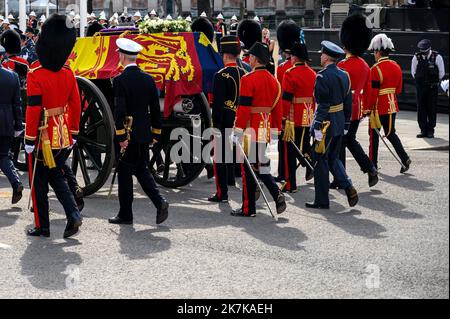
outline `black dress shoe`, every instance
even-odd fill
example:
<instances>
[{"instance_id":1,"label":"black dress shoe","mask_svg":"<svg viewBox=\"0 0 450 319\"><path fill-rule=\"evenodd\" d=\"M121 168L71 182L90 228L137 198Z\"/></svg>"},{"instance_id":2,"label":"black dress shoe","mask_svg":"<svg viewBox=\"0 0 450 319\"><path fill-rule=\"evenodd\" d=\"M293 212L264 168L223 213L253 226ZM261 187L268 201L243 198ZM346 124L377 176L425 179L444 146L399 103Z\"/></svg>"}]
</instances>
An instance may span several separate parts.
<instances>
[{"instance_id":1,"label":"black dress shoe","mask_svg":"<svg viewBox=\"0 0 450 319\"><path fill-rule=\"evenodd\" d=\"M434 138L434 133L428 133L426 137L429 138Z\"/></svg>"},{"instance_id":2,"label":"black dress shoe","mask_svg":"<svg viewBox=\"0 0 450 319\"><path fill-rule=\"evenodd\" d=\"M318 204L314 202L312 203L305 203L305 207L313 209L329 209L329 205L324 205Z\"/></svg>"},{"instance_id":3,"label":"black dress shoe","mask_svg":"<svg viewBox=\"0 0 450 319\"><path fill-rule=\"evenodd\" d=\"M354 207L358 203L359 199L356 189L352 186L345 190L347 196L348 202L350 207Z\"/></svg>"},{"instance_id":4,"label":"black dress shoe","mask_svg":"<svg viewBox=\"0 0 450 319\"><path fill-rule=\"evenodd\" d=\"M297 193L297 188L289 189L285 186L283 187L282 187L281 191L284 193Z\"/></svg>"},{"instance_id":5,"label":"black dress shoe","mask_svg":"<svg viewBox=\"0 0 450 319\"><path fill-rule=\"evenodd\" d=\"M368 179L369 187L372 187L376 185L377 184L379 180L377 172L369 172L368 175Z\"/></svg>"},{"instance_id":6,"label":"black dress shoe","mask_svg":"<svg viewBox=\"0 0 450 319\"><path fill-rule=\"evenodd\" d=\"M118 216L108 219L108 222L111 224L118 224L129 225L133 224L133 220L125 220L121 218Z\"/></svg>"},{"instance_id":7,"label":"black dress shoe","mask_svg":"<svg viewBox=\"0 0 450 319\"><path fill-rule=\"evenodd\" d=\"M67 223L63 236L63 238L68 238L74 235L79 232L79 228L82 224L82 220L80 219L76 219L78 220L71 220Z\"/></svg>"},{"instance_id":8,"label":"black dress shoe","mask_svg":"<svg viewBox=\"0 0 450 319\"><path fill-rule=\"evenodd\" d=\"M427 137L427 133L423 132L420 133L415 136L418 138L423 138Z\"/></svg>"},{"instance_id":9,"label":"black dress shoe","mask_svg":"<svg viewBox=\"0 0 450 319\"><path fill-rule=\"evenodd\" d=\"M40 237L38 236L48 237L46 238L50 237L50 233L49 229L34 228L32 229L28 229L27 231L27 235L29 236Z\"/></svg>"},{"instance_id":10,"label":"black dress shoe","mask_svg":"<svg viewBox=\"0 0 450 319\"><path fill-rule=\"evenodd\" d=\"M13 205L17 203L21 200L22 196L22 192L24 188L22 184L20 184L14 189L13 190L12 203Z\"/></svg>"},{"instance_id":11,"label":"black dress shoe","mask_svg":"<svg viewBox=\"0 0 450 319\"><path fill-rule=\"evenodd\" d=\"M161 208L158 210L156 218L156 224L160 224L164 222L168 217L168 212L169 204L167 201L163 201L161 205Z\"/></svg>"},{"instance_id":12,"label":"black dress shoe","mask_svg":"<svg viewBox=\"0 0 450 319\"><path fill-rule=\"evenodd\" d=\"M277 214L281 214L282 213L287 209L287 205L285 200L285 196L283 194L279 194L279 195L276 201L276 206Z\"/></svg>"},{"instance_id":13,"label":"black dress shoe","mask_svg":"<svg viewBox=\"0 0 450 319\"><path fill-rule=\"evenodd\" d=\"M240 209L234 210L230 213L232 215L230 216L241 217L255 217L256 215L256 213L245 214L242 209L241 207Z\"/></svg>"},{"instance_id":14,"label":"black dress shoe","mask_svg":"<svg viewBox=\"0 0 450 319\"><path fill-rule=\"evenodd\" d=\"M402 172L402 174L407 172L409 169L412 162L411 159L408 159L404 164L403 162L404 166L403 168L403 165L400 171L401 174Z\"/></svg>"},{"instance_id":15,"label":"black dress shoe","mask_svg":"<svg viewBox=\"0 0 450 319\"><path fill-rule=\"evenodd\" d=\"M211 197L209 198L208 199L209 202L214 202L219 203L228 202L228 196L224 196L220 197L216 194Z\"/></svg>"}]
</instances>

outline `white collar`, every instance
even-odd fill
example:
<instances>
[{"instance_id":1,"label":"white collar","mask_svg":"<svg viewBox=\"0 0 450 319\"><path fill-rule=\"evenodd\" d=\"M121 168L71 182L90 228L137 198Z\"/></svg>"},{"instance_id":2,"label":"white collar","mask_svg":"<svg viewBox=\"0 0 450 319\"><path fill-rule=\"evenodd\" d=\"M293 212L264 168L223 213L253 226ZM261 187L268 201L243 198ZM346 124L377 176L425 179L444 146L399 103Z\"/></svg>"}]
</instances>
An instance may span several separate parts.
<instances>
[{"instance_id":1,"label":"white collar","mask_svg":"<svg viewBox=\"0 0 450 319\"><path fill-rule=\"evenodd\" d=\"M135 63L130 63L132 64L128 64L128 65L124 67L124 70L129 67L131 67L136 66L137 68L137 64Z\"/></svg>"}]
</instances>

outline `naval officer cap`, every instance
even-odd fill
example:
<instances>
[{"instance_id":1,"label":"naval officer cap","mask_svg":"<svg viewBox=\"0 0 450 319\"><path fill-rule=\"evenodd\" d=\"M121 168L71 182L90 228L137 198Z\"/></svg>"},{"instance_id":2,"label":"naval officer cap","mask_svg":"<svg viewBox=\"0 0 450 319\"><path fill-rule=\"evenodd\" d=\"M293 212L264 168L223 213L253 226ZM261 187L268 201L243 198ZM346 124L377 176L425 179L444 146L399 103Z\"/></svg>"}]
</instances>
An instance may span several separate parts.
<instances>
[{"instance_id":1,"label":"naval officer cap","mask_svg":"<svg viewBox=\"0 0 450 319\"><path fill-rule=\"evenodd\" d=\"M334 43L330 41L322 41L321 44L322 48L320 52L321 53L325 54L334 58L338 58L345 54L344 50Z\"/></svg>"},{"instance_id":2,"label":"naval officer cap","mask_svg":"<svg viewBox=\"0 0 450 319\"><path fill-rule=\"evenodd\" d=\"M127 55L137 55L143 48L141 45L134 41L130 39L124 38L120 38L116 40L116 44L118 48L118 51Z\"/></svg>"}]
</instances>

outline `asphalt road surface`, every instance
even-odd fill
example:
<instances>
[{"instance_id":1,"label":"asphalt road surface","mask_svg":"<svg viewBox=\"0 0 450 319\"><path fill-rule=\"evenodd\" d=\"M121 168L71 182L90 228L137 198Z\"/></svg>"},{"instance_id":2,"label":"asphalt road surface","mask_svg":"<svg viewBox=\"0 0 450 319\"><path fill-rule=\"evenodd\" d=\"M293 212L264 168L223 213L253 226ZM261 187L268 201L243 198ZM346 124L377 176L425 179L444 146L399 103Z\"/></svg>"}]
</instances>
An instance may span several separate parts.
<instances>
[{"instance_id":1,"label":"asphalt road surface","mask_svg":"<svg viewBox=\"0 0 450 319\"><path fill-rule=\"evenodd\" d=\"M380 182L373 189L368 189L367 180L352 159L347 159L348 171L360 195L360 203L349 209L344 192L331 191L332 204L329 212L304 209L304 202L313 200L314 188L311 182L305 184L303 168L298 170L299 192L288 196L288 208L275 223L260 199L257 218L244 219L230 216L229 211L240 206L240 189L231 189L229 204L210 204L206 198L214 192L215 184L203 175L188 186L175 190L161 189L171 204L169 219L161 226L155 225L156 211L139 186L135 185L135 224L131 226L109 225L107 219L118 212L117 196L107 199L109 182L100 192L86 199L83 229L73 239L64 240L65 214L51 191L51 238L28 238L24 231L33 225L33 214L27 211L28 187L20 204L11 208L10 199L12 193L6 178L0 174L0 298L449 298L449 180L448 117L443 117L439 135L447 145L447 151L408 150L413 161L410 171L405 176L399 173L400 167L380 142ZM401 136L408 148L422 147L424 142L414 138L417 128L412 114L403 113ZM364 148L367 134L361 130ZM27 174L22 174L23 181L27 181Z\"/></svg>"}]
</instances>

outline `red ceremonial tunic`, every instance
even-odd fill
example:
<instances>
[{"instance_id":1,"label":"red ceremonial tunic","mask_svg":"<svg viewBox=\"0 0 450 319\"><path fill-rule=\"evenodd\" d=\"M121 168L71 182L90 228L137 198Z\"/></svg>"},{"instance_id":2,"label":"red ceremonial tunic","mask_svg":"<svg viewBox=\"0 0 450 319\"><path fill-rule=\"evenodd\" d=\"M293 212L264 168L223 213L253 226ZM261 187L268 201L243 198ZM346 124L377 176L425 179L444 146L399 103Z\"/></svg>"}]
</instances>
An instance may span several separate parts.
<instances>
[{"instance_id":1,"label":"red ceremonial tunic","mask_svg":"<svg viewBox=\"0 0 450 319\"><path fill-rule=\"evenodd\" d=\"M369 103L371 91L371 70L365 60L360 57L352 55L348 55L347 58L338 63L338 66L349 74L351 82L352 94L352 112L351 121L359 121L363 116L365 111L370 110Z\"/></svg>"},{"instance_id":2,"label":"red ceremonial tunic","mask_svg":"<svg viewBox=\"0 0 450 319\"><path fill-rule=\"evenodd\" d=\"M35 145L38 138L40 122L41 122L41 112L44 108L48 113L48 126L47 130L50 143L52 149L60 149L69 147L73 142L72 135L78 135L81 110L80 96L76 79L72 71L69 67L65 66L57 72L52 71L43 67L37 62L32 65L33 67L28 74L27 81L27 91L28 103L26 113L26 123L25 142L29 145Z\"/></svg>"},{"instance_id":3,"label":"red ceremonial tunic","mask_svg":"<svg viewBox=\"0 0 450 319\"><path fill-rule=\"evenodd\" d=\"M396 62L391 60L387 57L383 57L371 68L372 88L371 101L370 103L371 109L377 108L379 115L384 115L396 113L398 112L398 103L397 96L402 90L403 81L402 76L402 71L400 67Z\"/></svg>"},{"instance_id":4,"label":"red ceremonial tunic","mask_svg":"<svg viewBox=\"0 0 450 319\"><path fill-rule=\"evenodd\" d=\"M287 60L278 66L277 71L277 79L281 85L283 83L283 79L285 72L293 66L291 59L292 58L288 58Z\"/></svg>"},{"instance_id":5,"label":"red ceremonial tunic","mask_svg":"<svg viewBox=\"0 0 450 319\"><path fill-rule=\"evenodd\" d=\"M13 55L14 56L9 56L6 61L3 62L2 65L5 68L13 71L17 71L16 68L17 68L17 64L21 65L28 70L29 66L29 63L24 59L20 57Z\"/></svg>"},{"instance_id":6,"label":"red ceremonial tunic","mask_svg":"<svg viewBox=\"0 0 450 319\"><path fill-rule=\"evenodd\" d=\"M283 113L286 118L291 121L294 121L296 127L310 127L313 119L315 110L314 89L316 78L316 72L305 63L296 63L295 65L285 72L282 86L283 94Z\"/></svg>"},{"instance_id":7,"label":"red ceremonial tunic","mask_svg":"<svg viewBox=\"0 0 450 319\"><path fill-rule=\"evenodd\" d=\"M271 132L275 134L280 134L282 123L282 111L281 86L272 74L264 67L256 67L254 71L243 76L241 80L241 85L239 103L236 116L235 125L235 129L241 132L248 128L252 128L252 140L259 142L269 142Z\"/></svg>"}]
</instances>

